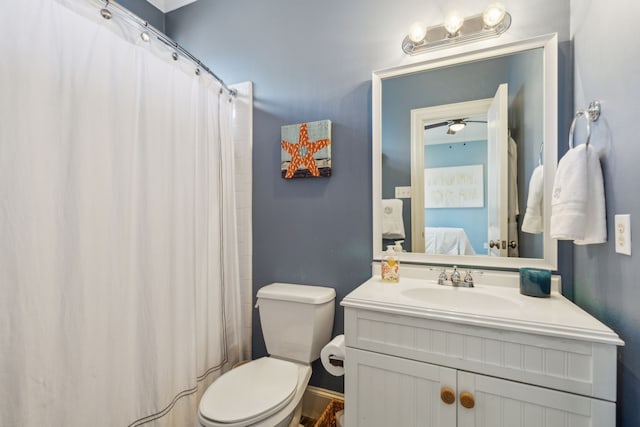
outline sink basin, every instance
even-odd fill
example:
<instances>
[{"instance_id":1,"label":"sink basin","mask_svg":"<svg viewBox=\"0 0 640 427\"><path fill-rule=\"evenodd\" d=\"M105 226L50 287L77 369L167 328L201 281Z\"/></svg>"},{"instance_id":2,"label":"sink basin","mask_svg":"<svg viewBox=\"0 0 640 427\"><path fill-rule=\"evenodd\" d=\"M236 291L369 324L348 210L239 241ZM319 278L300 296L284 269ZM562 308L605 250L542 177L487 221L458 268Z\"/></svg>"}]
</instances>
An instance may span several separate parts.
<instances>
[{"instance_id":1,"label":"sink basin","mask_svg":"<svg viewBox=\"0 0 640 427\"><path fill-rule=\"evenodd\" d=\"M473 311L480 308L484 310L488 309L494 312L499 312L519 310L522 305L516 300L507 298L475 288L442 287L434 288L429 287L427 288L413 288L402 290L401 294L406 297L432 308L441 308L451 310Z\"/></svg>"}]
</instances>

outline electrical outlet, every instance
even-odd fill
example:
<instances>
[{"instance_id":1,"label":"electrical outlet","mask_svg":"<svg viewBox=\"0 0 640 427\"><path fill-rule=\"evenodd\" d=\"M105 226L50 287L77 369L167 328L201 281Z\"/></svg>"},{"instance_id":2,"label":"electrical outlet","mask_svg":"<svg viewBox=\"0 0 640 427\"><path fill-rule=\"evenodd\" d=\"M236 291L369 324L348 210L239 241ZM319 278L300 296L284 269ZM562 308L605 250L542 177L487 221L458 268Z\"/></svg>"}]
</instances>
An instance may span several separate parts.
<instances>
[{"instance_id":1,"label":"electrical outlet","mask_svg":"<svg viewBox=\"0 0 640 427\"><path fill-rule=\"evenodd\" d=\"M615 215L614 227L615 233L615 252L631 256L631 228L630 217L629 213L624 215Z\"/></svg>"},{"instance_id":2,"label":"electrical outlet","mask_svg":"<svg viewBox=\"0 0 640 427\"><path fill-rule=\"evenodd\" d=\"M399 186L395 187L395 198L411 198L411 187L409 186Z\"/></svg>"}]
</instances>

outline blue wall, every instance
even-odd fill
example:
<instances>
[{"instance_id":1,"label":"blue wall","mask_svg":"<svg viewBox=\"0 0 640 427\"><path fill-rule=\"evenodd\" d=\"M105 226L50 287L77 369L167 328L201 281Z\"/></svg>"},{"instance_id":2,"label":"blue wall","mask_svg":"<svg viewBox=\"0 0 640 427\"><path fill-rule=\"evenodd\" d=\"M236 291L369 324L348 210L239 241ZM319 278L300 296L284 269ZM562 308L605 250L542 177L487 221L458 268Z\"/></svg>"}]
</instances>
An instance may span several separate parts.
<instances>
[{"instance_id":1,"label":"blue wall","mask_svg":"<svg viewBox=\"0 0 640 427\"><path fill-rule=\"evenodd\" d=\"M253 0L213 1L202 0L165 15L167 34L201 59L228 83L252 80L254 84L254 148L253 193L254 291L275 280L331 286L336 289L338 301L369 277L372 256L371 177L371 71L413 60L401 52L400 45L409 25L420 15L432 23L441 22L451 6L451 0L399 0L394 2L379 0L326 0L322 2L291 0L257 1ZM286 181L279 177L281 125L325 119L333 120L332 178ZM510 0L513 22L506 39L521 38L558 31L562 42L568 40L569 0L549 1L543 6L528 0ZM342 379L330 376L316 363L311 384L342 391ZM257 317L254 316L253 356L266 354ZM459 0L458 4L474 13L480 12L477 0ZM343 310L337 307L334 334L343 332ZM567 49L561 49L561 64L566 65ZM571 247L563 256L571 263ZM493 39L485 44L504 41Z\"/></svg>"},{"instance_id":2,"label":"blue wall","mask_svg":"<svg viewBox=\"0 0 640 427\"><path fill-rule=\"evenodd\" d=\"M464 229L477 255L487 253L483 243L488 242L487 229L488 215L487 192L487 141L470 141L465 143L425 145L425 168L434 168L483 164L484 199L483 208L449 208L425 209L425 226L434 227L460 227Z\"/></svg>"},{"instance_id":3,"label":"blue wall","mask_svg":"<svg viewBox=\"0 0 640 427\"><path fill-rule=\"evenodd\" d=\"M640 237L632 235L640 229L640 199L637 186L640 179L640 140L637 120L640 115L640 104L637 99L640 92L640 59L637 48L640 35L637 19L640 15L640 2L624 2L624 9L612 9L600 2L587 2L571 0L572 14L571 29L574 36L575 58L575 108L585 108L591 100L597 99L602 101L602 116L593 126L591 143L601 150L607 209L607 230L609 238L606 244L575 248L575 301L589 312L614 329L627 344L619 351L618 404L618 425L626 427L640 426L640 275L640 265L634 258L640 257ZM632 240L632 257L616 254L614 248L614 214L631 214ZM629 54L628 45L620 40L633 40L634 54ZM614 21L616 29L615 34L607 30Z\"/></svg>"}]
</instances>

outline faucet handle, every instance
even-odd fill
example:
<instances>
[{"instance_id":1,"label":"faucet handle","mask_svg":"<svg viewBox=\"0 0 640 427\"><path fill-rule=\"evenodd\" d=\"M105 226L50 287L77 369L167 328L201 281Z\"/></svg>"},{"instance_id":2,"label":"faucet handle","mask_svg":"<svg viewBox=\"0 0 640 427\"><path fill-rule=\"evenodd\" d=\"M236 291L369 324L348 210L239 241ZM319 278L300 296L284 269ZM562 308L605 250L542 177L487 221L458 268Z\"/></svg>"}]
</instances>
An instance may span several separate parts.
<instances>
[{"instance_id":1,"label":"faucet handle","mask_svg":"<svg viewBox=\"0 0 640 427\"><path fill-rule=\"evenodd\" d=\"M445 283L448 279L447 275L446 268L443 268L438 278L438 284L441 285L445 285Z\"/></svg>"},{"instance_id":2,"label":"faucet handle","mask_svg":"<svg viewBox=\"0 0 640 427\"><path fill-rule=\"evenodd\" d=\"M467 270L464 279L464 281L467 287L473 287L473 282L474 284L473 278L471 274L471 270Z\"/></svg>"}]
</instances>

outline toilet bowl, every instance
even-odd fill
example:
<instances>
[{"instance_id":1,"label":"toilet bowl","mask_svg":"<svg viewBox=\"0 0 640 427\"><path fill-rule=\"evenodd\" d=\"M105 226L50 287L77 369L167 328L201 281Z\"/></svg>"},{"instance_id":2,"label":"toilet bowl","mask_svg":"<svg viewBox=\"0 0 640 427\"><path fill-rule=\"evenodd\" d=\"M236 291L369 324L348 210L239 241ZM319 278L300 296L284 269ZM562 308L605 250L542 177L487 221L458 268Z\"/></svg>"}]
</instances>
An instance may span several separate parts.
<instances>
[{"instance_id":1,"label":"toilet bowl","mask_svg":"<svg viewBox=\"0 0 640 427\"><path fill-rule=\"evenodd\" d=\"M269 356L257 359L229 371L213 382L205 392L200 402L198 419L202 427L297 427L302 411L302 398L311 375L311 362L319 358L321 348L330 340L333 324L335 293L333 288L276 283L261 288L257 294L260 319Z\"/></svg>"},{"instance_id":2,"label":"toilet bowl","mask_svg":"<svg viewBox=\"0 0 640 427\"><path fill-rule=\"evenodd\" d=\"M207 389L200 402L199 421L203 427L237 427L250 426L279 427L298 426L299 414L295 417L296 409L301 412L302 397L311 375L311 366L282 360L271 357L264 357L243 365L223 375Z\"/></svg>"}]
</instances>

